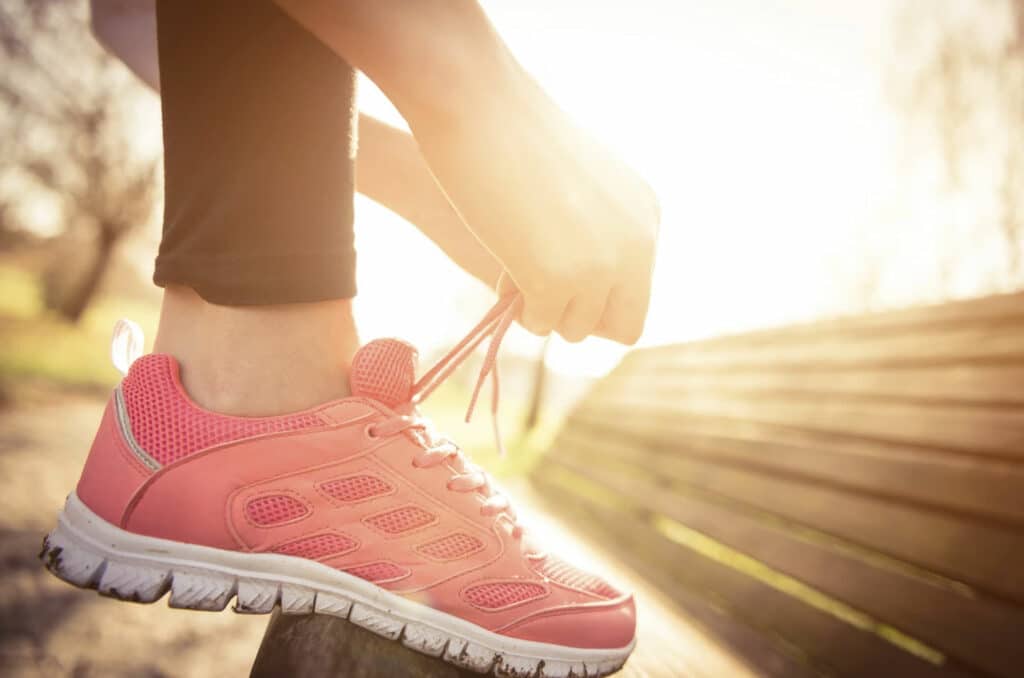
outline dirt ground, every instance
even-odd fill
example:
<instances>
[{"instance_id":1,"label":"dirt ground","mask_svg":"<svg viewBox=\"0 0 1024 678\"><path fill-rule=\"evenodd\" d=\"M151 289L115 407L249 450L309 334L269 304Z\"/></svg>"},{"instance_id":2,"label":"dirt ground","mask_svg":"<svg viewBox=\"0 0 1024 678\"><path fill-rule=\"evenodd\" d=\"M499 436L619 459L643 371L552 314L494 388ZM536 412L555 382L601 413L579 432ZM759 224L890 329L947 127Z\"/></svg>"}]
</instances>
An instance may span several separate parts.
<instances>
[{"instance_id":1,"label":"dirt ground","mask_svg":"<svg viewBox=\"0 0 1024 678\"><path fill-rule=\"evenodd\" d=\"M43 535L49 531L68 491L74 486L103 407L101 399L89 396L58 396L46 391L18 398L18 404L0 411L0 564L4 585L0 587L0 676L5 678L52 677L231 677L248 675L268 617L172 610L162 601L152 605L127 604L68 586L45 571L36 558ZM600 569L636 591L640 609L640 639L636 653L619 676L741 676L747 673L633 575L616 568L607 554L577 540L562 524L534 509L537 525L553 543L572 544L572 551L602 565ZM526 485L514 488L518 506L536 506Z\"/></svg>"}]
</instances>

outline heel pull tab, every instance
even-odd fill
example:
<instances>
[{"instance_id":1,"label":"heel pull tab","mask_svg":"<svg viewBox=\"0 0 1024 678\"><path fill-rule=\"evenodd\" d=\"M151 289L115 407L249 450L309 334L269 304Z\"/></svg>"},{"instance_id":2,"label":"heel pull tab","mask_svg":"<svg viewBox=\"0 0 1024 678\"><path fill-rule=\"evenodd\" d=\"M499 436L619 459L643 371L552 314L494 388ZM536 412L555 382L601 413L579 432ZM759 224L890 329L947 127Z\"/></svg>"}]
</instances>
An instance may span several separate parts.
<instances>
[{"instance_id":1,"label":"heel pull tab","mask_svg":"<svg viewBox=\"0 0 1024 678\"><path fill-rule=\"evenodd\" d=\"M114 366L122 375L126 376L133 362L142 354L144 343L144 333L140 326L130 319L122 318L115 323L113 330L111 342L111 359Z\"/></svg>"}]
</instances>

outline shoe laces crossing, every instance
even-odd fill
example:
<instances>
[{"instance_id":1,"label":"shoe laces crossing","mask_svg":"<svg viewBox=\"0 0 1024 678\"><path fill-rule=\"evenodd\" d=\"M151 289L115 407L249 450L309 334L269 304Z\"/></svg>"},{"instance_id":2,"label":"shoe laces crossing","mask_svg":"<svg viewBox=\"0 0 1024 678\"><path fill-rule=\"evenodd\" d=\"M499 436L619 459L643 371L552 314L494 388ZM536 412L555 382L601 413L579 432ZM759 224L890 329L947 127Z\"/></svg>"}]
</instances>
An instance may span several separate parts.
<instances>
[{"instance_id":1,"label":"shoe laces crossing","mask_svg":"<svg viewBox=\"0 0 1024 678\"><path fill-rule=\"evenodd\" d=\"M485 516L496 516L504 512L510 523L512 536L518 540L525 530L517 521L517 516L507 497L495 489L488 474L465 456L457 445L448 439L437 435L429 421L423 417L410 415L397 415L373 426L371 430L373 435L385 437L408 431L422 444L422 448L414 457L411 464L418 468L428 468L445 464L455 473L448 480L447 489L458 492L476 492L485 498L480 513Z\"/></svg>"},{"instance_id":2,"label":"shoe laces crossing","mask_svg":"<svg viewBox=\"0 0 1024 678\"><path fill-rule=\"evenodd\" d=\"M484 499L480 513L488 517L503 514L508 519L512 537L520 540L525 530L517 521L516 513L507 497L495 489L488 474L466 457L454 442L437 434L429 420L417 414L415 407L424 401L489 336L490 341L468 405L465 421L470 421L485 381L490 377L492 385L491 414L496 446L501 455L505 454L498 422L500 381L498 373L497 356L502 340L522 308L522 297L516 293L500 299L474 328L413 385L410 401L412 414L398 414L373 426L372 435L389 436L408 431L423 446L411 462L418 468L428 468L447 463L454 473L446 485L450 491L479 493Z\"/></svg>"}]
</instances>

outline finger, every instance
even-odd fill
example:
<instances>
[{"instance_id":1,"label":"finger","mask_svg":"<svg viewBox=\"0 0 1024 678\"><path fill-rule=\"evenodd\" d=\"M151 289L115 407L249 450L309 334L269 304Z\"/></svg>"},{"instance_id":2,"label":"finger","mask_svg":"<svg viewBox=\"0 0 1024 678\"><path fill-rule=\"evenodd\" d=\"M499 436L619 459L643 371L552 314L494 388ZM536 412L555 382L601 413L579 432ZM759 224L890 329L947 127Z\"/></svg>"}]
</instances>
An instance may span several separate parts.
<instances>
[{"instance_id":1,"label":"finger","mask_svg":"<svg viewBox=\"0 0 1024 678\"><path fill-rule=\"evenodd\" d=\"M580 342L595 332L603 317L608 296L607 291L578 295L570 300L558 326L558 333L569 342Z\"/></svg>"},{"instance_id":2,"label":"finger","mask_svg":"<svg viewBox=\"0 0 1024 678\"><path fill-rule=\"evenodd\" d=\"M650 292L650 285L643 285L631 290L627 290L621 287L614 288L609 295L605 308L596 333L600 336L631 346L637 342L642 334L649 306Z\"/></svg>"},{"instance_id":3,"label":"finger","mask_svg":"<svg viewBox=\"0 0 1024 678\"><path fill-rule=\"evenodd\" d=\"M554 330L562 315L567 299L561 299L558 295L533 293L529 294L522 292L507 272L503 272L498 279L497 292L500 298L515 293L522 293L524 306L517 321L527 330L540 336L546 336Z\"/></svg>"},{"instance_id":4,"label":"finger","mask_svg":"<svg viewBox=\"0 0 1024 678\"><path fill-rule=\"evenodd\" d=\"M539 336L547 336L555 329L562 317L569 300L568 296L562 293L549 292L542 294L524 294L524 305L520 318L520 324L530 332Z\"/></svg>"}]
</instances>

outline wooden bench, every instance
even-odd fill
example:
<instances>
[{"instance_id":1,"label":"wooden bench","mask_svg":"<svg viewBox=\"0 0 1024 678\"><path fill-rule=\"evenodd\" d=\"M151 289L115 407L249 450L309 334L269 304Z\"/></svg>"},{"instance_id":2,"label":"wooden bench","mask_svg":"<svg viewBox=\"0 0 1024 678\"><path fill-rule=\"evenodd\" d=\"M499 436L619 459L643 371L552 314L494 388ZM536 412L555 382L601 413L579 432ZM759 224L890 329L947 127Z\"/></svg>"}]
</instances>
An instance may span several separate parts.
<instances>
[{"instance_id":1,"label":"wooden bench","mask_svg":"<svg viewBox=\"0 0 1024 678\"><path fill-rule=\"evenodd\" d=\"M558 510L576 516L579 528L615 547L620 556L759 673L775 676L1024 676L1024 295L1005 295L951 304L758 332L686 344L633 351L577 405L533 481Z\"/></svg>"}]
</instances>

